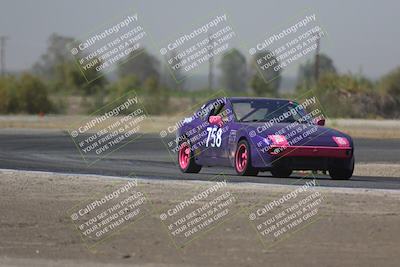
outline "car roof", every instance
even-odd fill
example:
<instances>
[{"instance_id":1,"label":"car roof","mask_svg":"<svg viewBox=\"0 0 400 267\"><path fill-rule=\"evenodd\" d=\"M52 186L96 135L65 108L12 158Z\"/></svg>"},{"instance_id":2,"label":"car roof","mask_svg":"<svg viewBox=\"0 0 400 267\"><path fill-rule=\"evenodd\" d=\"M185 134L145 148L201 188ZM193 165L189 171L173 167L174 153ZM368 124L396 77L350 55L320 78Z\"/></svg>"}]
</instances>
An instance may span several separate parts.
<instances>
[{"instance_id":1,"label":"car roof","mask_svg":"<svg viewBox=\"0 0 400 267\"><path fill-rule=\"evenodd\" d=\"M218 98L214 98L207 101L203 106L205 106L212 102L216 100L216 99L225 98L230 101L233 100L239 101L242 100L268 100L277 101L275 100L282 101L289 101L287 102L293 101L289 99L275 98L257 97L220 97Z\"/></svg>"},{"instance_id":2,"label":"car roof","mask_svg":"<svg viewBox=\"0 0 400 267\"><path fill-rule=\"evenodd\" d=\"M276 100L289 101L293 101L289 99L278 98L274 98L260 97L227 97L227 99L232 100L253 100L251 99L258 100Z\"/></svg>"}]
</instances>

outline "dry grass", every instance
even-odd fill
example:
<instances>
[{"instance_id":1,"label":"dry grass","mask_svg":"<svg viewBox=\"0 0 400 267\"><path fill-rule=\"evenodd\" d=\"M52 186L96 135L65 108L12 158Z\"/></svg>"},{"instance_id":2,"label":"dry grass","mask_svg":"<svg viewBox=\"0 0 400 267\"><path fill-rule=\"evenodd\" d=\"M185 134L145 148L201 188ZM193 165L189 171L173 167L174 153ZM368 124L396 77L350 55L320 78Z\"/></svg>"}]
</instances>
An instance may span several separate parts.
<instances>
[{"instance_id":1,"label":"dry grass","mask_svg":"<svg viewBox=\"0 0 400 267\"><path fill-rule=\"evenodd\" d=\"M333 119L331 120L327 120L327 126L332 128L337 129L349 134L354 137L375 138L400 138L400 120L375 120L353 119ZM88 119L88 116L57 115L53 115L41 117L32 115L14 115L12 116L0 116L0 128L44 129L63 130L71 130L82 121ZM153 116L146 120L142 123L140 131L147 133L158 133L162 130L164 130L171 126L173 126L182 118L179 116L173 116ZM112 120L117 120L117 117Z\"/></svg>"}]
</instances>

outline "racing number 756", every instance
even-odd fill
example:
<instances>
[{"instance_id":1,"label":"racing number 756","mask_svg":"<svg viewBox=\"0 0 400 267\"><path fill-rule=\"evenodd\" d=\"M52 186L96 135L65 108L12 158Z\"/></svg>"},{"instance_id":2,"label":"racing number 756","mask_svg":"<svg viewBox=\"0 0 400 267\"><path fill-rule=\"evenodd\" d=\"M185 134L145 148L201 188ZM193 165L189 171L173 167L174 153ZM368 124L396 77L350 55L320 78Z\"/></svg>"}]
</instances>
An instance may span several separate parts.
<instances>
[{"instance_id":1,"label":"racing number 756","mask_svg":"<svg viewBox=\"0 0 400 267\"><path fill-rule=\"evenodd\" d=\"M212 147L216 147L214 146L220 147L222 142L222 128L212 127L207 127L208 134L206 142L206 147L209 147L209 145ZM211 144L210 142L211 140Z\"/></svg>"}]
</instances>

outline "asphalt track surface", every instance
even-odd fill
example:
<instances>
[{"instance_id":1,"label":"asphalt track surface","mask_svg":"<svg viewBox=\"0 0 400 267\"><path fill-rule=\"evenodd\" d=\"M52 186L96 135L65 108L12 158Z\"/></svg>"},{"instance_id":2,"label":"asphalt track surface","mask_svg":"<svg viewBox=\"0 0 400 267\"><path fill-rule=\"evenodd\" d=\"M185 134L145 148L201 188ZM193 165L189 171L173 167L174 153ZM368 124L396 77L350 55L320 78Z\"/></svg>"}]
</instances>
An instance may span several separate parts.
<instances>
[{"instance_id":1,"label":"asphalt track surface","mask_svg":"<svg viewBox=\"0 0 400 267\"><path fill-rule=\"evenodd\" d=\"M112 176L124 176L135 175L142 178L170 180L199 180L224 179L220 175L216 179L216 175L223 173L225 178L234 183L246 182L268 184L302 184L308 179L302 179L301 175L288 178L272 178L269 172L260 173L257 177L245 177L237 176L232 168L203 168L199 174L182 174L177 167L160 138L156 135L147 134L134 141L127 144L121 149L90 166L84 161L68 134L61 132L50 132L42 133L33 131L17 133L5 132L0 132L0 169L8 169L55 172L64 173L94 174ZM385 140L369 139L355 139L355 152L356 162L371 163L383 162L388 163L400 163L400 139ZM316 175L319 186L335 187L389 189L400 189L400 178L390 177L353 176L350 181L334 181L323 175Z\"/></svg>"}]
</instances>

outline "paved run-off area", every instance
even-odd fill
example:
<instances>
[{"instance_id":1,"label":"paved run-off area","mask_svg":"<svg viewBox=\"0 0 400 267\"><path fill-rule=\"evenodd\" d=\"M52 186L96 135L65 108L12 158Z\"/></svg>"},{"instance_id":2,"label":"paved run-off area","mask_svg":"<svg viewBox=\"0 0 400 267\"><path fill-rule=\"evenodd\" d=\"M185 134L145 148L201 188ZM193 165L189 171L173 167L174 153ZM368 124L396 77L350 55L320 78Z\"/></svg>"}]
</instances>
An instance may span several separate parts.
<instances>
[{"instance_id":1,"label":"paved run-off area","mask_svg":"<svg viewBox=\"0 0 400 267\"><path fill-rule=\"evenodd\" d=\"M111 238L96 246L94 251L86 248L70 217L72 208L81 202L110 190L114 186L130 181L113 177L1 170L0 175L0 265L15 266L68 266L73 263L82 266L115 266L119 265L142 266L397 266L400 259L400 208L400 191L393 190L361 189L316 187L311 190L318 191L323 200L318 208L318 219L312 218L294 230L286 233L284 237L269 242L267 246L250 222L247 211L252 209L253 203L267 203L295 190L299 186L244 183L229 183L229 175L223 176L228 182L226 189L238 198L231 208L237 213L208 232L203 233L185 247L176 246L161 221L159 211L165 210L174 205L184 198L196 192L197 188L203 188L214 185L220 178L213 182L171 180L167 182L159 180L137 179L152 208L140 219L115 234ZM295 203L293 199L282 205Z\"/></svg>"}]
</instances>

